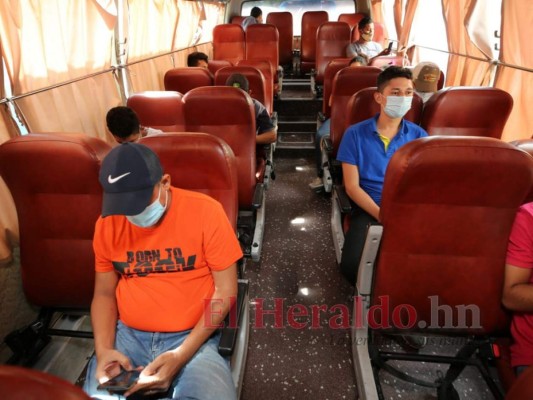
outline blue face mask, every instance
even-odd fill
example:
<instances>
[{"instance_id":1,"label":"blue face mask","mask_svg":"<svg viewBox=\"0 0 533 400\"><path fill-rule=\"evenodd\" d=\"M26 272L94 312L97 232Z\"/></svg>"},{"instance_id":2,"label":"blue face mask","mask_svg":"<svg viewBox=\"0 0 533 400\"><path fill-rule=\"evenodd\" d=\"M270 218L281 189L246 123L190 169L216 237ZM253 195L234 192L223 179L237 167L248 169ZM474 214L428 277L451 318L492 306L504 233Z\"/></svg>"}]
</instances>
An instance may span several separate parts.
<instances>
[{"instance_id":1,"label":"blue face mask","mask_svg":"<svg viewBox=\"0 0 533 400\"><path fill-rule=\"evenodd\" d=\"M390 118L401 118L408 112L411 107L413 96L386 96L386 103L384 111Z\"/></svg>"},{"instance_id":2,"label":"blue face mask","mask_svg":"<svg viewBox=\"0 0 533 400\"><path fill-rule=\"evenodd\" d=\"M148 206L139 214L132 216L126 216L129 222L139 227L146 228L155 225L159 220L165 211L168 203L168 193L169 192L165 191L166 197L165 206L161 205L160 201L159 201L161 193L161 187L160 185L159 190L158 198L152 203Z\"/></svg>"}]
</instances>

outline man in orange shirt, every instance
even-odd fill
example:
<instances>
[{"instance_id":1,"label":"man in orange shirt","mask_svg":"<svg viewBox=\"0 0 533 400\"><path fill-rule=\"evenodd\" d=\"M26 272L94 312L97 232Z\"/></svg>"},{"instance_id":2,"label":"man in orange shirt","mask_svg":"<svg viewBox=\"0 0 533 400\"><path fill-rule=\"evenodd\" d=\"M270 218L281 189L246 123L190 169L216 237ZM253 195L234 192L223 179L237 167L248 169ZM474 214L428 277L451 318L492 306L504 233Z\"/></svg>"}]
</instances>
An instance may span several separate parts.
<instances>
[{"instance_id":1,"label":"man in orange shirt","mask_svg":"<svg viewBox=\"0 0 533 400\"><path fill-rule=\"evenodd\" d=\"M214 327L223 321L237 292L236 262L243 256L234 231L219 203L208 196L171 187L170 175L164 174L157 155L146 146L135 143L124 143L114 148L103 161L99 178L104 190L102 215L96 223L93 246L95 251L96 271L95 288L91 311L96 353L90 363L84 390L94 398L109 398L107 391L97 390L97 385L117 375L121 369L126 370L138 369L141 373L137 383L125 392L125 397L136 392L148 393L166 391L169 398L224 399L236 399L236 393L228 363L218 352L219 337Z\"/></svg>"}]
</instances>

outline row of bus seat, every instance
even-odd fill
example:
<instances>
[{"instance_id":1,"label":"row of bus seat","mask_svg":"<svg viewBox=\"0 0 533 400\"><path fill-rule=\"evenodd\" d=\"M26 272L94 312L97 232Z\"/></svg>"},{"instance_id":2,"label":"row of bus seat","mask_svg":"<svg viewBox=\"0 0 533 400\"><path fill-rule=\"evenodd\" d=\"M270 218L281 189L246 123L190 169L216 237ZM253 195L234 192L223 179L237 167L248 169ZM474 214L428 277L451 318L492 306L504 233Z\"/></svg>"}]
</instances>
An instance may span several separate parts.
<instances>
[{"instance_id":1,"label":"row of bus seat","mask_svg":"<svg viewBox=\"0 0 533 400\"><path fill-rule=\"evenodd\" d=\"M270 63L271 73L275 92L278 93L279 81L280 77L278 73L279 62L278 45L279 38L278 31L274 25L266 24L258 24L250 25L245 32L241 26L236 24L223 24L215 26L213 30L213 60L224 60L229 62L233 65L237 65L242 60L247 60L251 61L255 60L266 61Z\"/></svg>"},{"instance_id":2,"label":"row of bus seat","mask_svg":"<svg viewBox=\"0 0 533 400\"><path fill-rule=\"evenodd\" d=\"M226 82L230 75L237 73L241 74L246 77L249 83L250 95L263 104L271 116L273 115L273 104L274 100L273 91L273 82L270 73L270 68L268 62L256 60L252 61L242 60L235 66L227 66L216 70L213 75L210 71L203 68L195 67L189 67L175 68L167 71L164 76L164 88L168 91L175 91L184 94L197 87L218 85L216 86L225 86Z\"/></svg>"},{"instance_id":3,"label":"row of bus seat","mask_svg":"<svg viewBox=\"0 0 533 400\"><path fill-rule=\"evenodd\" d=\"M0 175L8 187L16 204L20 233L20 253L22 282L26 298L34 306L41 308L38 319L27 328L11 333L6 341L15 352L14 362L30 366L42 347L47 344L49 335L76 336L90 337L92 333L59 331L50 327L53 313L58 310L68 313L77 310L88 312L94 289L94 255L92 243L95 222L100 214L102 199L102 190L98 178L101 161L112 148L102 140L79 133L34 133L9 140L0 146ZM173 186L206 194L220 201L237 235L239 220L239 161L229 145L214 135L196 132L161 134L141 139L141 143L151 148L158 154L165 172L170 174ZM235 384L239 388L243 378L249 327L247 294L248 282L240 279L238 303L239 329L223 329L219 350L221 354L232 357L231 365ZM240 267L241 277L244 268Z\"/></svg>"}]
</instances>

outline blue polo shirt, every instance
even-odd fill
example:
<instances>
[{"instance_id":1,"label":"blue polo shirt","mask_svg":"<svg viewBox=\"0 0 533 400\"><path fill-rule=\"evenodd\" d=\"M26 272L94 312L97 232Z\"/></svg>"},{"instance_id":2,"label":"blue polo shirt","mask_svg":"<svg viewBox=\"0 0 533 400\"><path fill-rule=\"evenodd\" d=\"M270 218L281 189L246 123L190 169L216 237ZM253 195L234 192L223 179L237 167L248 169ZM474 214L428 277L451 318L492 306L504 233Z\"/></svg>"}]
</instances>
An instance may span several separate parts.
<instances>
[{"instance_id":1,"label":"blue polo shirt","mask_svg":"<svg viewBox=\"0 0 533 400\"><path fill-rule=\"evenodd\" d=\"M398 132L391 140L386 151L383 141L381 140L377 131L377 121L379 114L375 115L377 116L351 126L346 130L340 144L337 156L338 161L358 166L361 188L380 206L385 173L388 164L392 156L402 145L418 138L427 136L427 132L419 126L409 121L403 119Z\"/></svg>"}]
</instances>

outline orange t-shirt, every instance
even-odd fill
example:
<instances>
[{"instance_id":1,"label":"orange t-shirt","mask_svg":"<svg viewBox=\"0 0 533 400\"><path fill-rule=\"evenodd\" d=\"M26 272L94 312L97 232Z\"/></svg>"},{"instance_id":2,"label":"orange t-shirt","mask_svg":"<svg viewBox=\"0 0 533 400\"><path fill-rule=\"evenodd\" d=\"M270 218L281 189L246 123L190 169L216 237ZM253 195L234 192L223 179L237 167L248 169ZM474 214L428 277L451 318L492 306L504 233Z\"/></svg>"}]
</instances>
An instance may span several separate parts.
<instances>
[{"instance_id":1,"label":"orange t-shirt","mask_svg":"<svg viewBox=\"0 0 533 400\"><path fill-rule=\"evenodd\" d=\"M128 326L139 330L157 332L175 332L191 329L198 321L203 313L204 299L210 299L214 291L214 281L210 270L225 270L243 256L234 230L230 224L220 203L206 195L171 187L172 201L160 224L154 227L142 228L133 225L123 216L100 217L96 224L93 244L96 260L96 272L116 271L120 276L116 290L116 296L120 320Z\"/></svg>"}]
</instances>

